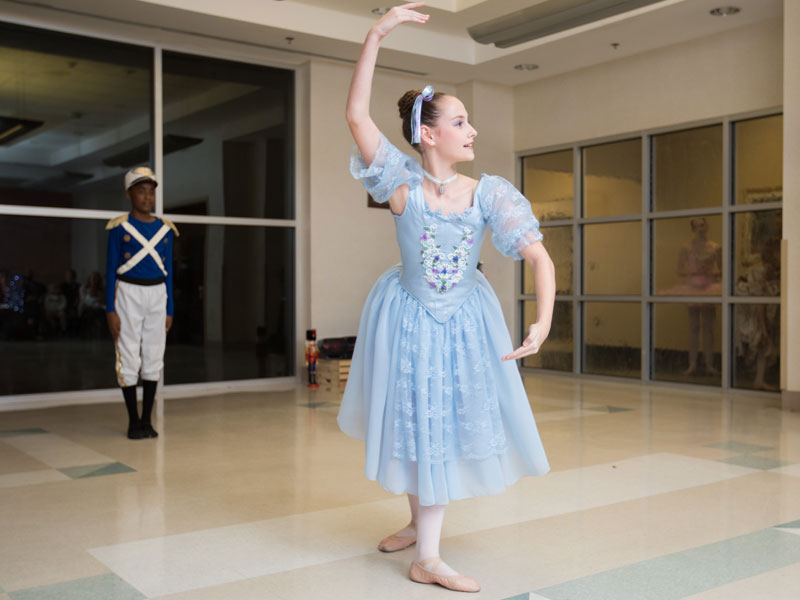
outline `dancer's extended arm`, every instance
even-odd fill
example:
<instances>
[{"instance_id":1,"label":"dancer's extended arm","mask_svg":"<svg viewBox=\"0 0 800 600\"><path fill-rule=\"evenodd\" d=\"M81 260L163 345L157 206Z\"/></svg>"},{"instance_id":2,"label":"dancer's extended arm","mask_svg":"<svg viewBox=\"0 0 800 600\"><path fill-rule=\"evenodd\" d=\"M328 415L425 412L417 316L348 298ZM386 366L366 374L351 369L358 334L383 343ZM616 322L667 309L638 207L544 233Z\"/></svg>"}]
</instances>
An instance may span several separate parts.
<instances>
[{"instance_id":1,"label":"dancer's extended arm","mask_svg":"<svg viewBox=\"0 0 800 600\"><path fill-rule=\"evenodd\" d=\"M529 326L529 334L523 342L521 346L508 355L504 356L502 360L513 360L537 353L550 331L554 304L555 288L555 270L551 259L544 246L541 242L535 242L530 244L520 252L533 271L535 284L537 308L537 321Z\"/></svg>"},{"instance_id":2,"label":"dancer's extended arm","mask_svg":"<svg viewBox=\"0 0 800 600\"><path fill-rule=\"evenodd\" d=\"M394 7L370 28L354 71L347 100L346 117L351 132L365 162L369 165L373 161L380 142L380 131L370 116L369 111L372 82L379 46L382 39L401 23L407 22L426 23L429 17L412 9L424 6L425 2L416 2Z\"/></svg>"}]
</instances>

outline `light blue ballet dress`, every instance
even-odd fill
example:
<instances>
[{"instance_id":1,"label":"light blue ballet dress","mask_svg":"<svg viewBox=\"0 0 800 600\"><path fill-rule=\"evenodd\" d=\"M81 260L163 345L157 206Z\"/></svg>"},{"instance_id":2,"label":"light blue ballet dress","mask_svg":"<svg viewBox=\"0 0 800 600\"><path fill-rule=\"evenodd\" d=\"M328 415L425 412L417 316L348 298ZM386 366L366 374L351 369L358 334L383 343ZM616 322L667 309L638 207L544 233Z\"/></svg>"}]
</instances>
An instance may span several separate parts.
<instances>
[{"instance_id":1,"label":"light blue ballet dress","mask_svg":"<svg viewBox=\"0 0 800 600\"><path fill-rule=\"evenodd\" d=\"M513 349L499 302L487 280L476 268L487 225L492 229L493 244L505 255L520 259L519 251L542 237L528 201L505 178L483 175L476 188L472 206L462 214L432 212L423 199L423 172L417 161L402 153L383 136L373 163L368 168L356 149L351 160L351 172L377 201L386 202L398 185L410 185L405 212L393 216L403 263L386 271L373 286L364 306L351 368L338 418L339 427L347 434L366 442L366 476L391 492L417 494L421 505L442 505L454 500L499 493L524 475L542 475L550 470L516 362L500 360Z\"/></svg>"}]
</instances>

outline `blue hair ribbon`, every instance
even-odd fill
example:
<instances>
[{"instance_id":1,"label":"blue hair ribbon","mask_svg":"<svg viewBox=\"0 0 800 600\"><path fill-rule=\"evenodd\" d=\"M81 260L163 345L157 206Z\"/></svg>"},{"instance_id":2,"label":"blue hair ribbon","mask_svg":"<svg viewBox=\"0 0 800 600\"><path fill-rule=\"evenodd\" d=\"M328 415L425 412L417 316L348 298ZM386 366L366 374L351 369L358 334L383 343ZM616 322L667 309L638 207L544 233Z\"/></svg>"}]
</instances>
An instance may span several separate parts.
<instances>
[{"instance_id":1,"label":"blue hair ribbon","mask_svg":"<svg viewBox=\"0 0 800 600\"><path fill-rule=\"evenodd\" d=\"M416 98L412 107L411 120L411 144L417 144L421 142L420 135L422 102L432 100L434 96L434 88L428 84Z\"/></svg>"}]
</instances>

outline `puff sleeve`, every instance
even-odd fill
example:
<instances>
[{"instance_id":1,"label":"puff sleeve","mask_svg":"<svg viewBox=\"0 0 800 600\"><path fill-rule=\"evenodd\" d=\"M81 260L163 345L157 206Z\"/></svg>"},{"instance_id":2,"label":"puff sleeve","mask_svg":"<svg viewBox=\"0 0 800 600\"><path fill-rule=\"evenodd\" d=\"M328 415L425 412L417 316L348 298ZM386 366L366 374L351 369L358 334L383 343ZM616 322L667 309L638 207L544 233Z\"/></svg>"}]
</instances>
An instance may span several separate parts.
<instances>
[{"instance_id":1,"label":"puff sleeve","mask_svg":"<svg viewBox=\"0 0 800 600\"><path fill-rule=\"evenodd\" d=\"M500 176L487 176L478 199L485 219L492 231L492 242L499 252L516 260L522 260L521 251L530 244L542 240L543 236L539 230L539 223L533 214L530 203L516 188L513 184Z\"/></svg>"},{"instance_id":2,"label":"puff sleeve","mask_svg":"<svg viewBox=\"0 0 800 600\"><path fill-rule=\"evenodd\" d=\"M368 167L355 144L353 147L350 164L350 171L355 179L360 180L370 195L379 203L387 202L396 188L403 184L418 185L423 179L421 167L417 161L402 152L389 142L385 136L381 133L379 146L374 159Z\"/></svg>"}]
</instances>

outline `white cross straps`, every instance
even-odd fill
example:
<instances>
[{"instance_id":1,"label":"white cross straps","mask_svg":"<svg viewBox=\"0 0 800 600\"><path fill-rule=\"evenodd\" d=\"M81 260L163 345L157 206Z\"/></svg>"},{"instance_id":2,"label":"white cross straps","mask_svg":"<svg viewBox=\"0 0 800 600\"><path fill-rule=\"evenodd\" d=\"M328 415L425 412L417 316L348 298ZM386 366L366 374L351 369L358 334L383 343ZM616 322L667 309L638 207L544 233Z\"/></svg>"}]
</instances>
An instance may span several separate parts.
<instances>
[{"instance_id":1,"label":"white cross straps","mask_svg":"<svg viewBox=\"0 0 800 600\"><path fill-rule=\"evenodd\" d=\"M125 263L117 269L117 274L122 275L134 267L149 254L166 277L168 274L159 255L155 249L156 245L163 239L170 229L165 223L149 241L135 228L127 221L123 221L121 225L128 233L142 245L142 248Z\"/></svg>"}]
</instances>

